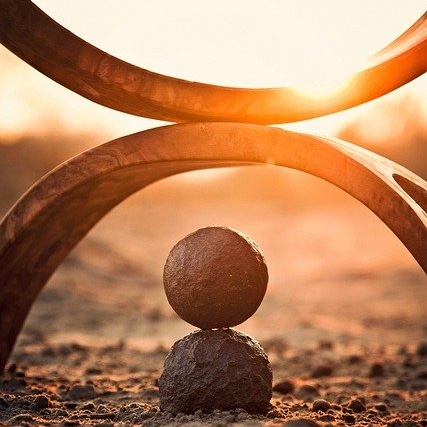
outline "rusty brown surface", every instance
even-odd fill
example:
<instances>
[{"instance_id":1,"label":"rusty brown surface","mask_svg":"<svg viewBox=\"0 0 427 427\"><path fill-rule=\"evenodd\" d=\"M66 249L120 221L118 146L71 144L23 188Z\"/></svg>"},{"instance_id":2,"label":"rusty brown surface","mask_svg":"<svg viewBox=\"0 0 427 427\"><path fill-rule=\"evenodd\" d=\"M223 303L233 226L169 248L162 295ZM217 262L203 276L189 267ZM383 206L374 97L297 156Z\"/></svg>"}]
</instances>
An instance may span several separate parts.
<instances>
[{"instance_id":1,"label":"rusty brown surface","mask_svg":"<svg viewBox=\"0 0 427 427\"><path fill-rule=\"evenodd\" d=\"M239 331L231 329L219 330L198 330L184 337L175 343L166 358L163 372L158 381L160 406L163 411L174 413L194 413L198 410L208 413L216 409L227 410L242 408L248 412L265 414L269 410L272 393L272 369L267 356L260 344L251 337Z\"/></svg>"},{"instance_id":2,"label":"rusty brown surface","mask_svg":"<svg viewBox=\"0 0 427 427\"><path fill-rule=\"evenodd\" d=\"M29 0L0 0L0 41L3 45L44 74L62 85L99 104L135 115L174 122L193 121L222 121L267 124L292 122L320 116L343 110L379 97L405 84L427 71L427 14L423 15L411 28L368 61L366 67L350 76L347 84L327 97L310 96L289 87L257 89L231 88L187 81L155 73L123 61L100 50L71 33L49 17Z\"/></svg>"},{"instance_id":3,"label":"rusty brown surface","mask_svg":"<svg viewBox=\"0 0 427 427\"><path fill-rule=\"evenodd\" d=\"M181 239L171 250L166 261L163 274L164 289L169 303L178 315L187 322L199 328L204 329L226 328L238 325L253 315L260 305L266 292L268 280L268 272L265 259L258 245L247 236L240 232L226 227L211 227L199 229Z\"/></svg>"},{"instance_id":4,"label":"rusty brown surface","mask_svg":"<svg viewBox=\"0 0 427 427\"><path fill-rule=\"evenodd\" d=\"M424 270L427 271L427 183L401 166L368 151L343 141L290 132L275 128L257 125L225 123L196 123L167 126L123 137L87 151L63 164L35 184L14 206L0 224L0 304L1 321L0 330L0 370L3 369L31 305L53 272L65 256L106 213L128 196L149 184L171 175L191 170L217 167L268 163L298 169L320 177L343 189L373 211L396 235L409 250Z\"/></svg>"}]
</instances>

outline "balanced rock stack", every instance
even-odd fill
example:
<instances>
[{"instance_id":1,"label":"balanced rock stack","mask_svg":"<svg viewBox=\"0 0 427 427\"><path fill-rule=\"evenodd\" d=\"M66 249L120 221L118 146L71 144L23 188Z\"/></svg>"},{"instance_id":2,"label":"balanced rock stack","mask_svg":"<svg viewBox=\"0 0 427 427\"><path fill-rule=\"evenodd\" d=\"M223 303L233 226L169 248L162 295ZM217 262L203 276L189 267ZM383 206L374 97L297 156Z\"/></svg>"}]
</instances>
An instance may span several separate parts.
<instances>
[{"instance_id":1,"label":"balanced rock stack","mask_svg":"<svg viewBox=\"0 0 427 427\"><path fill-rule=\"evenodd\" d=\"M272 371L267 356L260 345L248 335L230 328L243 322L255 313L265 295L268 279L267 267L262 253L256 244L240 232L224 227L207 227L191 233L173 247L167 259L164 270L164 287L169 303L181 318L200 329L186 336L174 344L165 361L163 373L159 379L160 401L161 409L172 413L193 413L199 410L210 412L216 409L227 410L242 408L251 413L266 413L272 394Z\"/></svg>"}]
</instances>

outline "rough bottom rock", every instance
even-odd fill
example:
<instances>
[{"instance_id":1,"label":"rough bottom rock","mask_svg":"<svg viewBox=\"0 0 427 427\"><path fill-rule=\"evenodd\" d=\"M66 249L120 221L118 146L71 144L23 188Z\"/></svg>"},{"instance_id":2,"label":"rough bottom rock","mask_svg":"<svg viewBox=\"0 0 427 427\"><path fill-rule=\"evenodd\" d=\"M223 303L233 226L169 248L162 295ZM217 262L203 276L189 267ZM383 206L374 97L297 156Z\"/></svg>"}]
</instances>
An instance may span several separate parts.
<instances>
[{"instance_id":1,"label":"rough bottom rock","mask_svg":"<svg viewBox=\"0 0 427 427\"><path fill-rule=\"evenodd\" d=\"M218 330L202 330L196 331L186 336L174 344L165 361L164 370L159 380L160 402L161 409L175 414L180 413L193 413L199 410L210 412L216 409L223 410L242 408L251 413L263 413L267 412L272 394L272 371L267 356L260 345L253 339L247 335L232 329L222 329Z\"/></svg>"}]
</instances>

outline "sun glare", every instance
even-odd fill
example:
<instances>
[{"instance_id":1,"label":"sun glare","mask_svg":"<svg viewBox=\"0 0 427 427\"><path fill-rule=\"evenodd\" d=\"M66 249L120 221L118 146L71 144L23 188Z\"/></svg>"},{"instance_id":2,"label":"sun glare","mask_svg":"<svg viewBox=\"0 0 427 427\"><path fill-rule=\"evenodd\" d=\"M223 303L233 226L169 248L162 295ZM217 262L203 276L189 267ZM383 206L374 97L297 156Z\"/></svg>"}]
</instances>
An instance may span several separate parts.
<instances>
[{"instance_id":1,"label":"sun glare","mask_svg":"<svg viewBox=\"0 0 427 427\"><path fill-rule=\"evenodd\" d=\"M324 73L320 72L311 79L306 81L300 85L296 87L296 91L308 97L321 100L326 100L336 94L343 91L347 88L351 81L350 72L345 72L340 69L338 69Z\"/></svg>"}]
</instances>

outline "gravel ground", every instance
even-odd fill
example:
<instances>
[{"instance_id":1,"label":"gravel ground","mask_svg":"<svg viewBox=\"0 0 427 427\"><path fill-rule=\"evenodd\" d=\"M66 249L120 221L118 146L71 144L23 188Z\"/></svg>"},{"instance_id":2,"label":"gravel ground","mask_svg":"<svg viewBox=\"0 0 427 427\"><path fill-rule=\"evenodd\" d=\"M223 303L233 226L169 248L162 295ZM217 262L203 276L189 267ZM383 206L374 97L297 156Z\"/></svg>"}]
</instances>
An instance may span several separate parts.
<instances>
[{"instance_id":1,"label":"gravel ground","mask_svg":"<svg viewBox=\"0 0 427 427\"><path fill-rule=\"evenodd\" d=\"M262 343L270 356L274 374L274 391L269 412L265 415L250 415L244 410L218 411L208 414L198 411L190 415L181 414L175 415L160 411L158 383L167 349L161 348L148 352L129 348L123 341L113 345L93 347L77 343L55 344L40 336L25 335L14 357L15 363L10 363L0 386L0 420L4 425L121 426L143 425L150 426L182 425L193 426L222 426L226 425L307 427L312 426L371 426L414 427L427 425L427 369L427 343L420 343L415 347L385 347L374 350L370 347L351 347L332 341L320 341L314 348L295 348L280 341Z\"/></svg>"}]
</instances>

